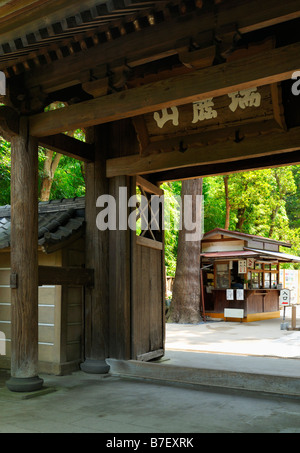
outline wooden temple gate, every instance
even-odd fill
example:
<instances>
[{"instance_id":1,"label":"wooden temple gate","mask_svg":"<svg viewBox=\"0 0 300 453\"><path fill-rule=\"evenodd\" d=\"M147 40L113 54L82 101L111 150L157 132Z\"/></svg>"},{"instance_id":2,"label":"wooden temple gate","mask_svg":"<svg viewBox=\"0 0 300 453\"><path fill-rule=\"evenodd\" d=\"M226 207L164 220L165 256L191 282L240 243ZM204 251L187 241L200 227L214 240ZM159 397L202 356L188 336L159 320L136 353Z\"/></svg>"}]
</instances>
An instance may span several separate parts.
<instances>
[{"instance_id":1,"label":"wooden temple gate","mask_svg":"<svg viewBox=\"0 0 300 453\"><path fill-rule=\"evenodd\" d=\"M86 162L86 270L61 269L65 285L75 279L85 286L85 361L81 368L88 372L107 372L106 358L147 360L162 355L164 349L163 282L163 235L150 230L139 236L124 225L113 230L99 230L96 225L98 196L110 194L121 204L120 188L127 188L127 199L134 194L137 183L146 194L159 192L158 186L163 181L190 178L299 163L300 133L299 98L300 42L298 37L300 9L298 0L246 0L238 2L234 0L85 0L81 2L28 0L6 2L0 9L0 70L5 76L5 91L2 76L0 98L5 105L0 108L0 132L12 145L12 174L11 183L12 229L11 235L12 357L10 389L15 391L34 390L41 387L42 381L38 376L37 299L39 272L47 276L47 270L37 268L37 168L38 144ZM86 143L80 142L63 133L82 127L87 133ZM65 102L65 108L45 112L45 107L56 101Z\"/></svg>"}]
</instances>

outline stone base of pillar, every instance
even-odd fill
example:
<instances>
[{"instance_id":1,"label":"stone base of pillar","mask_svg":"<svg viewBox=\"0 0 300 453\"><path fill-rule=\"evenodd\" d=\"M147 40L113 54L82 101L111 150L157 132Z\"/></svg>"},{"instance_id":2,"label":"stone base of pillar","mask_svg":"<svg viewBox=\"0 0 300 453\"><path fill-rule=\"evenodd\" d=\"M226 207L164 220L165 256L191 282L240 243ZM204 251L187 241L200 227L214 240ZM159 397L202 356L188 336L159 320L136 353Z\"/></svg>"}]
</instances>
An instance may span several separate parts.
<instances>
[{"instance_id":1,"label":"stone base of pillar","mask_svg":"<svg viewBox=\"0 0 300 453\"><path fill-rule=\"evenodd\" d=\"M94 374L105 374L109 372L110 368L110 366L106 363L105 359L101 360L97 360L87 359L80 366L81 370L85 372L85 373Z\"/></svg>"},{"instance_id":2,"label":"stone base of pillar","mask_svg":"<svg viewBox=\"0 0 300 453\"><path fill-rule=\"evenodd\" d=\"M45 381L37 376L36 377L28 378L21 378L11 377L6 383L7 388L11 391L14 392L31 392L39 390L42 388L44 382Z\"/></svg>"}]
</instances>

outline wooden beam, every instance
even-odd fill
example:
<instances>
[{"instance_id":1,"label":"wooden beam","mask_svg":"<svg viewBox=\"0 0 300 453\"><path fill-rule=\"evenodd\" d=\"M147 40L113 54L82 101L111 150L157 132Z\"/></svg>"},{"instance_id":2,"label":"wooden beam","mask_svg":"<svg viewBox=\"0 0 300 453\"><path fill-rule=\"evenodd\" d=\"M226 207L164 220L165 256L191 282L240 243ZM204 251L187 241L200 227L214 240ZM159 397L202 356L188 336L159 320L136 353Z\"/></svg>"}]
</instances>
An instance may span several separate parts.
<instances>
[{"instance_id":1,"label":"wooden beam","mask_svg":"<svg viewBox=\"0 0 300 453\"><path fill-rule=\"evenodd\" d=\"M19 116L17 112L12 108L7 106L1 106L0 109L0 133L3 138L8 141L11 141L12 137L14 137L18 135L19 131Z\"/></svg>"},{"instance_id":2,"label":"wooden beam","mask_svg":"<svg viewBox=\"0 0 300 453\"><path fill-rule=\"evenodd\" d=\"M146 192L160 196L164 194L164 191L158 187L154 185L145 179L139 176L137 176L136 179L136 185L143 188Z\"/></svg>"},{"instance_id":3,"label":"wooden beam","mask_svg":"<svg viewBox=\"0 0 300 453\"><path fill-rule=\"evenodd\" d=\"M103 96L107 94L109 86L109 81L108 77L106 77L99 79L99 80L86 82L82 84L82 89L86 92L92 95L94 98Z\"/></svg>"},{"instance_id":4,"label":"wooden beam","mask_svg":"<svg viewBox=\"0 0 300 453\"><path fill-rule=\"evenodd\" d=\"M266 27L270 27L281 23L295 19L300 17L300 13L299 2L292 0L293 1L286 0L285 6L281 0L264 0L264 2L255 1L251 1L247 1L232 3L230 9L224 1L223 8L220 9L218 20L221 27L225 27L229 20L237 24L237 30L242 34L244 34L256 31Z\"/></svg>"},{"instance_id":5,"label":"wooden beam","mask_svg":"<svg viewBox=\"0 0 300 453\"><path fill-rule=\"evenodd\" d=\"M240 122L236 125L228 127L221 122L222 126L218 128L214 128L202 130L199 128L198 132L189 133L188 129L182 132L182 134L167 134L158 140L148 141L141 155L141 156L145 156L162 152L167 152L177 150L182 151L182 149L186 150L192 147L200 147L215 143L236 140L236 135L238 131L240 138L254 136L280 130L280 126L275 119L263 120L255 118L251 118L252 122ZM145 117L135 117L143 119ZM136 134L140 134L138 130Z\"/></svg>"},{"instance_id":6,"label":"wooden beam","mask_svg":"<svg viewBox=\"0 0 300 453\"><path fill-rule=\"evenodd\" d=\"M163 250L163 243L158 241L147 238L140 236L136 236L136 242L139 246L140 245L155 249L156 250Z\"/></svg>"},{"instance_id":7,"label":"wooden beam","mask_svg":"<svg viewBox=\"0 0 300 453\"><path fill-rule=\"evenodd\" d=\"M189 69L199 69L211 66L215 57L216 53L216 46L210 46L210 47L194 51L193 52L189 51L180 52L179 57L180 61Z\"/></svg>"},{"instance_id":8,"label":"wooden beam","mask_svg":"<svg viewBox=\"0 0 300 453\"><path fill-rule=\"evenodd\" d=\"M151 155L144 157L135 155L107 160L107 177L113 177L123 174L130 175L142 175L174 169L189 167L200 165L217 164L228 162L236 162L244 159L255 158L300 150L300 127L291 129L287 132L279 130L280 131L253 137L244 138L241 142L237 143L232 141L218 143L201 147L191 147L184 153L177 151Z\"/></svg>"},{"instance_id":9,"label":"wooden beam","mask_svg":"<svg viewBox=\"0 0 300 453\"><path fill-rule=\"evenodd\" d=\"M71 285L94 286L94 270L90 269L82 268L70 268L54 266L38 266L38 278L39 286L46 285Z\"/></svg>"},{"instance_id":10,"label":"wooden beam","mask_svg":"<svg viewBox=\"0 0 300 453\"><path fill-rule=\"evenodd\" d=\"M298 150L289 152L272 155L272 159L268 156L259 157L230 162L215 164L202 165L171 170L151 174L150 179L152 182L158 185L166 181L175 181L201 177L215 176L248 171L253 170L260 170L268 168L273 168L292 165L296 165L300 164L300 153Z\"/></svg>"},{"instance_id":11,"label":"wooden beam","mask_svg":"<svg viewBox=\"0 0 300 453\"><path fill-rule=\"evenodd\" d=\"M48 1L46 0L23 0L17 5L13 2L4 2L7 3L1 6L1 19L0 17L1 28L3 27L2 33L10 31L25 24L26 20L31 21L40 19L41 16L46 18L50 14L54 12L59 8L69 6L69 2L66 0L59 0L58 2L53 0Z\"/></svg>"},{"instance_id":12,"label":"wooden beam","mask_svg":"<svg viewBox=\"0 0 300 453\"><path fill-rule=\"evenodd\" d=\"M86 143L64 134L58 134L56 135L41 137L39 140L39 145L51 150L65 155L72 158L89 163L94 161L95 157L94 145Z\"/></svg>"},{"instance_id":13,"label":"wooden beam","mask_svg":"<svg viewBox=\"0 0 300 453\"><path fill-rule=\"evenodd\" d=\"M87 127L97 124L115 121L124 118L128 118L162 109L168 107L177 106L213 97L221 96L236 91L274 83L289 79L295 71L300 70L300 42L291 45L275 49L236 61L215 66L132 89L76 104L64 108L35 115L30 118L31 133L35 136L40 137L47 135L53 135L63 131L73 130L79 127Z\"/></svg>"}]
</instances>

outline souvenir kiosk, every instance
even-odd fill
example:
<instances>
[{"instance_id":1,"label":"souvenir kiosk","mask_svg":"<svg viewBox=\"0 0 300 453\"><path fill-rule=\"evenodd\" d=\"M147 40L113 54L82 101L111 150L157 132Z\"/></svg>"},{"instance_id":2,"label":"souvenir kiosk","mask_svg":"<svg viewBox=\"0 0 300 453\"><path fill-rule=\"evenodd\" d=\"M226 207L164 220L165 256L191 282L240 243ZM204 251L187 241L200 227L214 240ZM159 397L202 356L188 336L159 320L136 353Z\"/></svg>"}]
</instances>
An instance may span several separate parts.
<instances>
[{"instance_id":1,"label":"souvenir kiosk","mask_svg":"<svg viewBox=\"0 0 300 453\"><path fill-rule=\"evenodd\" d=\"M280 247L291 247L291 244L257 236L220 229L214 229L204 235L202 242L201 265L203 280L203 293L205 316L247 322L280 317L279 298L282 285L279 280L280 263L300 262L300 257L280 252Z\"/></svg>"}]
</instances>

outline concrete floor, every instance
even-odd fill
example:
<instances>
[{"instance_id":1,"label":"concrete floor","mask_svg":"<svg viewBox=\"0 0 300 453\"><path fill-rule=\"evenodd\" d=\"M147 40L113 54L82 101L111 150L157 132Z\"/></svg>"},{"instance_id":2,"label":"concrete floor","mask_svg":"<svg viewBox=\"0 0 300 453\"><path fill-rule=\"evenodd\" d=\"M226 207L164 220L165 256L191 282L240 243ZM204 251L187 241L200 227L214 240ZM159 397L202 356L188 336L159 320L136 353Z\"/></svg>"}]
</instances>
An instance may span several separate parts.
<instances>
[{"instance_id":1,"label":"concrete floor","mask_svg":"<svg viewBox=\"0 0 300 453\"><path fill-rule=\"evenodd\" d=\"M193 326L176 326L167 325L167 347L165 360L160 364L147 364L143 371L152 370L146 377L117 374L113 372L106 376L88 375L80 371L68 376L58 376L42 375L45 389L33 394L19 394L10 392L5 386L5 381L10 375L0 372L0 433L102 433L99 443L99 447L114 439L123 439L122 434L127 434L127 439L141 440L138 450L150 445L150 437L180 437L184 439L193 437L193 446L202 446L201 433L300 433L300 396L272 395L259 391L234 389L205 385L194 385L192 379L189 383L163 381L164 372L180 370L185 375L193 376L192 369L200 375L213 372L213 378L222 383L229 375L238 378L241 372L258 380L267 390L274 377L298 384L300 376L298 338L297 332L280 331L281 319L277 321L246 324L230 323L210 323ZM270 357L270 342L276 347ZM234 344L240 352L232 354ZM248 348L249 344L255 345L251 352ZM290 352L295 346L296 350L291 356ZM150 377L158 373L158 379Z\"/></svg>"},{"instance_id":2,"label":"concrete floor","mask_svg":"<svg viewBox=\"0 0 300 453\"><path fill-rule=\"evenodd\" d=\"M202 441L198 434L203 433L300 433L300 400L296 399L262 396L258 394L239 393L232 391L216 391L161 385L140 381L109 376L105 378L88 375L78 371L70 376L58 377L43 376L46 385L56 389L54 392L26 399L19 394L8 394L7 389L0 389L0 433L105 433L101 439L105 442L122 433L129 434L128 439L143 439L143 442L150 442L147 437L141 437L142 433L149 434L149 438L169 434L173 437L193 437L195 446L200 446Z\"/></svg>"}]
</instances>

